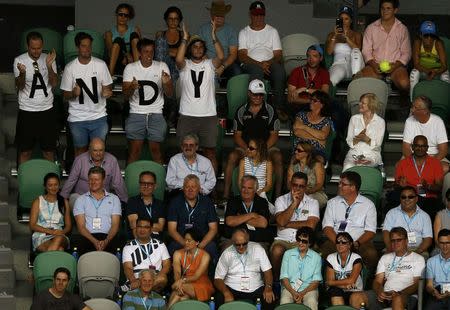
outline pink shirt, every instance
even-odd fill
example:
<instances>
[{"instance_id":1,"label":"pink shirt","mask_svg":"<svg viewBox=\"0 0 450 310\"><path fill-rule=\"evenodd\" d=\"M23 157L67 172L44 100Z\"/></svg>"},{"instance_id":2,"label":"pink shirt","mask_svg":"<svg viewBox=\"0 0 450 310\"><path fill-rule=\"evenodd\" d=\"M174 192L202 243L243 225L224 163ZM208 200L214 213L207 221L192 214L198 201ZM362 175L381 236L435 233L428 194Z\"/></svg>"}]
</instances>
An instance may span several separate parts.
<instances>
[{"instance_id":1,"label":"pink shirt","mask_svg":"<svg viewBox=\"0 0 450 310\"><path fill-rule=\"evenodd\" d=\"M378 63L384 60L394 63L398 60L406 66L411 57L411 47L408 30L406 26L396 19L389 33L385 31L381 24L381 19L379 19L367 27L363 38L362 53L366 63L373 59Z\"/></svg>"}]
</instances>

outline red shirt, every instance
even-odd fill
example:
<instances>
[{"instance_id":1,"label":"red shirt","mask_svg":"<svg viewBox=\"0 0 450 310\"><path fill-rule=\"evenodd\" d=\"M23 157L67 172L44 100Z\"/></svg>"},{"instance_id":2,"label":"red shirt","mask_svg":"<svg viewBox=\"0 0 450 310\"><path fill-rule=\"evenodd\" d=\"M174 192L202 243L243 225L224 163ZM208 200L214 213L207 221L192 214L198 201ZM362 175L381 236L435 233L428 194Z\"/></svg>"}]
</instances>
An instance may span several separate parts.
<instances>
[{"instance_id":1,"label":"red shirt","mask_svg":"<svg viewBox=\"0 0 450 310\"><path fill-rule=\"evenodd\" d=\"M301 66L296 68L292 71L288 81L288 84L295 86L297 88L306 87L310 86L311 82L313 82L314 86L309 88L321 89L323 85L331 85L329 73L324 67L319 67L313 79L309 78L309 85L307 85L304 77L304 73L302 68L306 68L306 66ZM304 71L307 72L307 70Z\"/></svg>"},{"instance_id":2,"label":"red shirt","mask_svg":"<svg viewBox=\"0 0 450 310\"><path fill-rule=\"evenodd\" d=\"M428 155L424 163L423 170L422 169L422 166L418 166L416 171L416 169L411 155L406 158L401 160L398 164L395 171L395 178L396 182L402 176L406 177L407 184L416 188L417 188L417 185L422 183L422 180L425 180L428 184L432 184L436 182L436 181L441 182L443 179L443 172L442 167L440 161L436 158ZM434 197L438 197L436 193L426 191L426 198ZM422 170L420 178L419 174L421 170ZM417 169L419 172L418 174Z\"/></svg>"}]
</instances>

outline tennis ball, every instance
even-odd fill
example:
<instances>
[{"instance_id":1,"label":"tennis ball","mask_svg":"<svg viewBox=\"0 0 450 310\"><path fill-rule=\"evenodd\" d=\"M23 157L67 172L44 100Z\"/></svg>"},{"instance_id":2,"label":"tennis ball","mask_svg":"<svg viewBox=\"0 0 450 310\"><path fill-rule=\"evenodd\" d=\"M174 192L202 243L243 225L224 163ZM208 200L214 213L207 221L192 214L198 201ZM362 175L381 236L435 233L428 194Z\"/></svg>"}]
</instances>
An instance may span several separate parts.
<instances>
[{"instance_id":1,"label":"tennis ball","mask_svg":"<svg viewBox=\"0 0 450 310\"><path fill-rule=\"evenodd\" d=\"M384 72L388 72L391 68L390 63L388 61L384 60L382 61L381 61L379 65L380 71L384 73Z\"/></svg>"}]
</instances>

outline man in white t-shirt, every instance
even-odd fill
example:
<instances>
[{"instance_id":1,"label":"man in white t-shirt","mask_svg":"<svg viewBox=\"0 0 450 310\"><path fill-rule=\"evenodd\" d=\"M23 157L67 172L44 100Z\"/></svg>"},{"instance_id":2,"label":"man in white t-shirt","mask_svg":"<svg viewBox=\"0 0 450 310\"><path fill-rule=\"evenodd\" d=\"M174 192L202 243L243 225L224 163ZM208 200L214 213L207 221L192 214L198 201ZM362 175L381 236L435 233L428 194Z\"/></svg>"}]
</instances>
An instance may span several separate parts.
<instances>
[{"instance_id":1,"label":"man in white t-shirt","mask_svg":"<svg viewBox=\"0 0 450 310\"><path fill-rule=\"evenodd\" d=\"M13 67L16 87L18 91L18 97L19 109L16 128L16 143L19 153L18 163L20 164L31 159L32 151L36 142L38 142L43 153L43 158L53 161L56 147L57 133L57 119L55 111L53 107L53 95L52 88L56 86L58 81L56 72L57 70L55 61L56 55L54 50L48 54L42 53L44 44L42 35L38 32L29 32L26 37L27 43L27 52L22 54L15 58Z\"/></svg>"},{"instance_id":2,"label":"man in white t-shirt","mask_svg":"<svg viewBox=\"0 0 450 310\"><path fill-rule=\"evenodd\" d=\"M320 217L318 201L305 194L305 190L307 185L308 180L307 175L301 172L296 172L292 175L291 182L291 192L277 198L275 202L275 217L277 225L277 235L271 247L270 254L274 272L274 278L278 279L281 264L284 252L289 249L297 247L296 233L299 228L307 226L315 229Z\"/></svg>"},{"instance_id":3,"label":"man in white t-shirt","mask_svg":"<svg viewBox=\"0 0 450 310\"><path fill-rule=\"evenodd\" d=\"M130 104L130 113L126 121L125 128L127 138L129 142L128 160L128 164L139 159L143 144L146 138L148 141L149 149L152 156L152 160L159 163L163 164L163 158L160 148L160 144L165 138L167 125L162 113L164 102L164 95L171 98L173 94L173 84L170 75L169 69L166 63L153 60L155 45L155 41L144 38L138 42L137 47L139 54L139 61L128 64L125 68L123 75L123 94Z\"/></svg>"},{"instance_id":4,"label":"man in white t-shirt","mask_svg":"<svg viewBox=\"0 0 450 310\"><path fill-rule=\"evenodd\" d=\"M265 23L265 18L266 10L263 1L254 1L249 8L250 24L244 28L239 32L239 46L238 55L243 71L250 74L250 80L256 79L263 80L265 77L270 79L274 95L273 105L278 108L282 107L285 103L286 99L284 93L286 85L286 73L282 61L282 48L280 38L277 30L273 27Z\"/></svg>"},{"instance_id":5,"label":"man in white t-shirt","mask_svg":"<svg viewBox=\"0 0 450 310\"><path fill-rule=\"evenodd\" d=\"M236 300L251 300L255 303L257 298L261 299L262 309L273 309L273 303L275 299L272 288L273 280L271 265L264 248L259 244L255 242L249 242L249 235L246 229L242 228L237 228L232 235L233 244L224 251L220 257L215 270L214 283L217 291L216 305L219 306L224 303L230 302Z\"/></svg>"},{"instance_id":6,"label":"man in white t-shirt","mask_svg":"<svg viewBox=\"0 0 450 310\"><path fill-rule=\"evenodd\" d=\"M136 239L129 241L123 249L123 253L122 258L124 273L127 279L127 283L120 288L124 291L136 289L139 285L139 274L142 270L151 269L155 270L157 274L154 283L154 290L159 291L163 290L167 284L167 275L170 270L171 263L169 254L165 244L158 240L151 238L152 230L152 221L148 218L139 218L136 223Z\"/></svg>"},{"instance_id":7,"label":"man in white t-shirt","mask_svg":"<svg viewBox=\"0 0 450 310\"><path fill-rule=\"evenodd\" d=\"M211 162L217 173L216 147L217 135L217 126L218 122L216 109L215 92L215 70L221 66L224 56L222 47L216 36L216 25L212 22L212 40L216 52L216 56L213 60L206 57L206 42L199 37L193 36L190 40L188 45L189 34L183 22L183 38L177 52L176 61L177 68L181 71L179 81L181 83L180 116L177 125L177 136L179 140L187 134L192 133L196 134L200 140L200 145L204 150L204 154Z\"/></svg>"},{"instance_id":8,"label":"man in white t-shirt","mask_svg":"<svg viewBox=\"0 0 450 310\"><path fill-rule=\"evenodd\" d=\"M112 96L112 80L105 62L91 55L93 38L88 34L84 32L79 32L75 37L75 44L78 50L78 57L66 65L63 75L60 88L64 91L64 99L69 102L69 114L68 121L73 140L75 151L75 156L87 151L90 139L97 137L105 141L108 130L106 107L106 99Z\"/></svg>"},{"instance_id":9,"label":"man in white t-shirt","mask_svg":"<svg viewBox=\"0 0 450 310\"><path fill-rule=\"evenodd\" d=\"M410 309L414 307L415 299L412 295L416 293L418 289L418 283L423 274L425 267L425 261L422 256L414 252L408 251L408 240L407 231L401 227L395 227L390 232L390 240L392 244L393 252L383 255L378 263L376 274L373 283L373 290L365 292L356 292L351 296L351 305L359 305L364 302L368 307L368 309L383 309L391 306L393 310L402 310L406 308Z\"/></svg>"}]
</instances>

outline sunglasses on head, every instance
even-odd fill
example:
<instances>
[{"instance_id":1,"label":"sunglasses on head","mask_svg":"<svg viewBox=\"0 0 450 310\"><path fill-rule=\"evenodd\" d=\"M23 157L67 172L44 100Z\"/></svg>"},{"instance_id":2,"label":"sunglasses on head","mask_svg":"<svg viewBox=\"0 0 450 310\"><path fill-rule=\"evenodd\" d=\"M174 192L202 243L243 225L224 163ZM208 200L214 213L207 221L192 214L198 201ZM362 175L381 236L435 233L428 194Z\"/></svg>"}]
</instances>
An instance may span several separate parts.
<instances>
[{"instance_id":1,"label":"sunglasses on head","mask_svg":"<svg viewBox=\"0 0 450 310\"><path fill-rule=\"evenodd\" d=\"M126 13L117 13L117 16L124 17L128 18L130 15Z\"/></svg>"}]
</instances>

